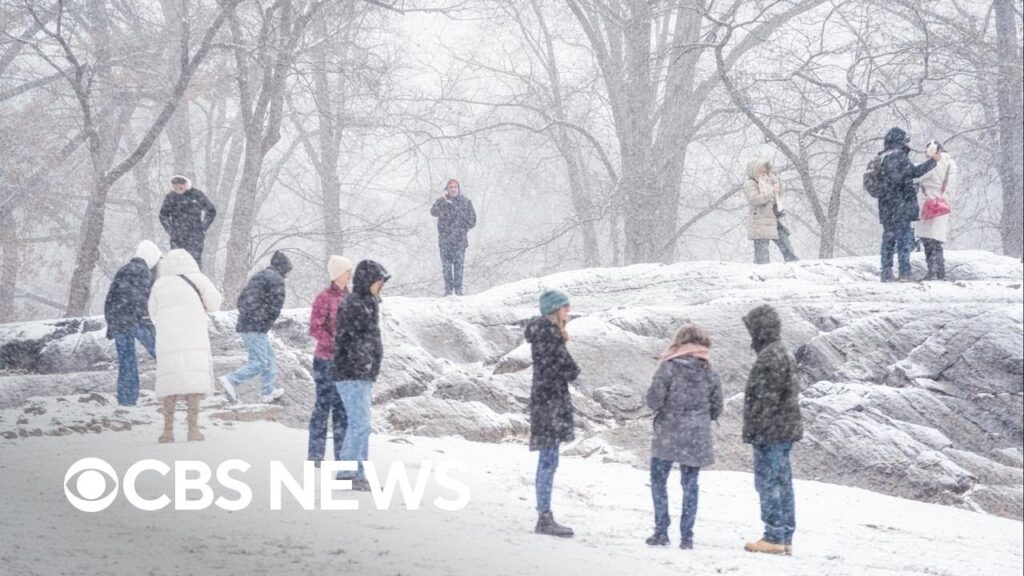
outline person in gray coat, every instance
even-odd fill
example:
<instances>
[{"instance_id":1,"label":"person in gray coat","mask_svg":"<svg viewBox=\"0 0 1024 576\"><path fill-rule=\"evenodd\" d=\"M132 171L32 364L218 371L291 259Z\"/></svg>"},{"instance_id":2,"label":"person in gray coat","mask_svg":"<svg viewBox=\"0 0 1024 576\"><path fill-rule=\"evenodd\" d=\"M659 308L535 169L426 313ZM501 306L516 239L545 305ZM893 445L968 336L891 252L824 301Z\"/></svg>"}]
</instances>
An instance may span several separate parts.
<instances>
[{"instance_id":1,"label":"person in gray coat","mask_svg":"<svg viewBox=\"0 0 1024 576\"><path fill-rule=\"evenodd\" d=\"M655 513L655 533L645 541L648 545L669 545L667 531L670 524L666 483L674 463L680 463L683 500L680 522L680 549L692 549L693 531L698 501L698 476L700 469L714 463L714 455L711 422L717 420L722 411L723 401L719 376L711 367L709 359L710 340L704 331L696 326L687 323L679 329L670 347L661 355L658 368L646 396L646 403L654 413L654 432L652 440L650 472L652 496Z\"/></svg>"}]
</instances>

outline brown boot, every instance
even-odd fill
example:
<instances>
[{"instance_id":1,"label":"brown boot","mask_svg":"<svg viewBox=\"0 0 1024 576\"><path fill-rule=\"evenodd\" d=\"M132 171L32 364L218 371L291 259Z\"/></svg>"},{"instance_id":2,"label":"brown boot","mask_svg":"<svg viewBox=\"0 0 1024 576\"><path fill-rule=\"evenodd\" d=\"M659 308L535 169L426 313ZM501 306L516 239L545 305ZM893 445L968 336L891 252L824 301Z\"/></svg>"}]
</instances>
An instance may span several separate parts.
<instances>
[{"instance_id":1,"label":"brown boot","mask_svg":"<svg viewBox=\"0 0 1024 576\"><path fill-rule=\"evenodd\" d=\"M198 416L201 394L190 394L186 396L187 404L188 441L201 441L205 440L205 436L200 431L198 424Z\"/></svg>"},{"instance_id":2,"label":"brown boot","mask_svg":"<svg viewBox=\"0 0 1024 576\"><path fill-rule=\"evenodd\" d=\"M162 398L162 412L164 416L164 429L162 434L157 441L160 443L170 443L174 442L173 425L174 415L177 396L172 395Z\"/></svg>"},{"instance_id":3,"label":"brown boot","mask_svg":"<svg viewBox=\"0 0 1024 576\"><path fill-rule=\"evenodd\" d=\"M754 542L745 544L744 549L749 552L783 555L787 555L790 553L786 545L769 542L763 539Z\"/></svg>"}]
</instances>

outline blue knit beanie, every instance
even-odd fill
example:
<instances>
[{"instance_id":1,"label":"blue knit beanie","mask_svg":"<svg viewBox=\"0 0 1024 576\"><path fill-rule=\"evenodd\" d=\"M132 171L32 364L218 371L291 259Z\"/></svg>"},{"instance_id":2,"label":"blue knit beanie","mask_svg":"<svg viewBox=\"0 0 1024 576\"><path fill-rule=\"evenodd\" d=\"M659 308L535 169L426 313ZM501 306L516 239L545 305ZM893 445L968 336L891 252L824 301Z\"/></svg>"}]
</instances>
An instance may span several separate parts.
<instances>
[{"instance_id":1,"label":"blue knit beanie","mask_svg":"<svg viewBox=\"0 0 1024 576\"><path fill-rule=\"evenodd\" d=\"M550 289L541 294L539 301L541 315L548 315L553 313L563 307L569 305L569 297L564 293L558 290Z\"/></svg>"}]
</instances>

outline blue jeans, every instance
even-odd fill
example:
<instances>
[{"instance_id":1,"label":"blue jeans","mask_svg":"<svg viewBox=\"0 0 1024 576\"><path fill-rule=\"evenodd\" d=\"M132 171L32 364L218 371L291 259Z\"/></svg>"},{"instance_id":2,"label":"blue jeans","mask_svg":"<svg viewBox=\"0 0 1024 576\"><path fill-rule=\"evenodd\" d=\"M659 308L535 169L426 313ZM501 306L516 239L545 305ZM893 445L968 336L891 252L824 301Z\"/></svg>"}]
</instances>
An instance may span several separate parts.
<instances>
[{"instance_id":1,"label":"blue jeans","mask_svg":"<svg viewBox=\"0 0 1024 576\"><path fill-rule=\"evenodd\" d=\"M789 455L793 443L785 442L774 444L753 446L753 460L755 487L760 497L761 518L765 526L763 539L771 543L790 545L795 528L795 509L791 467Z\"/></svg>"},{"instance_id":2,"label":"blue jeans","mask_svg":"<svg viewBox=\"0 0 1024 576\"><path fill-rule=\"evenodd\" d=\"M668 506L667 481L673 466L673 461L652 457L650 467L651 490L655 514L655 531L666 535L670 522ZM680 465L683 496L680 524L681 542L693 542L693 528L697 511L699 490L698 479L700 468Z\"/></svg>"},{"instance_id":3,"label":"blue jeans","mask_svg":"<svg viewBox=\"0 0 1024 576\"><path fill-rule=\"evenodd\" d=\"M882 245L880 250L881 262L881 280L893 280L893 260L894 250L898 258L899 277L909 277L912 273L910 261L910 256L914 243L914 235L912 223L908 221L889 225L883 225Z\"/></svg>"},{"instance_id":4,"label":"blue jeans","mask_svg":"<svg viewBox=\"0 0 1024 576\"><path fill-rule=\"evenodd\" d=\"M308 460L319 462L323 460L325 455L328 420L333 414L333 438L334 460L341 460L341 448L346 431L347 422L346 413L332 376L333 369L331 360L314 357L313 364L314 379L316 387L316 397L309 425Z\"/></svg>"},{"instance_id":5,"label":"blue jeans","mask_svg":"<svg viewBox=\"0 0 1024 576\"><path fill-rule=\"evenodd\" d=\"M248 355L248 360L245 365L227 376L228 380L235 386L257 376L261 376L261 395L267 396L275 389L277 366L275 354L269 340L268 334L255 332L240 333Z\"/></svg>"},{"instance_id":6,"label":"blue jeans","mask_svg":"<svg viewBox=\"0 0 1024 576\"><path fill-rule=\"evenodd\" d=\"M372 381L366 380L337 380L335 385L344 407L347 418L347 425L341 449L339 461L358 462L358 469L354 475L349 471L338 472L338 478L353 478L364 479L363 463L368 459L368 441L371 429Z\"/></svg>"},{"instance_id":7,"label":"blue jeans","mask_svg":"<svg viewBox=\"0 0 1024 576\"><path fill-rule=\"evenodd\" d=\"M778 239L774 240L786 262L796 261L798 259L791 245L789 231L783 225L778 225ZM766 239L754 239L754 260L755 264L766 264L770 262L769 245L770 240Z\"/></svg>"},{"instance_id":8,"label":"blue jeans","mask_svg":"<svg viewBox=\"0 0 1024 576\"><path fill-rule=\"evenodd\" d=\"M136 338L143 345L151 357L155 358L155 336L151 328L140 326L130 331L112 333L118 360L117 397L118 404L124 406L136 406L139 394L139 380L138 365L135 344Z\"/></svg>"},{"instance_id":9,"label":"blue jeans","mask_svg":"<svg viewBox=\"0 0 1024 576\"><path fill-rule=\"evenodd\" d=\"M440 251L445 289L445 295L453 294L462 295L463 291L463 275L464 271L465 247L440 245Z\"/></svg>"},{"instance_id":10,"label":"blue jeans","mask_svg":"<svg viewBox=\"0 0 1024 576\"><path fill-rule=\"evenodd\" d=\"M555 473L559 463L559 443L552 446L539 449L538 465L535 478L536 500L537 501L536 508L539 513L549 512L553 488L553 481Z\"/></svg>"}]
</instances>

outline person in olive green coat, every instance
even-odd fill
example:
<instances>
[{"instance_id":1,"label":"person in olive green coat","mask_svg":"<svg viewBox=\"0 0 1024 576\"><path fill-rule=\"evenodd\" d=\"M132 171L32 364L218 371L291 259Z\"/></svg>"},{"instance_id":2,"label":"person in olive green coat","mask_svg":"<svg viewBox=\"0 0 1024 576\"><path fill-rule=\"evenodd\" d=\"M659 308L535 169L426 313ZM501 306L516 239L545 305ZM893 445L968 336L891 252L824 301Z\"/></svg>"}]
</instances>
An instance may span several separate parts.
<instances>
[{"instance_id":1,"label":"person in olive green coat","mask_svg":"<svg viewBox=\"0 0 1024 576\"><path fill-rule=\"evenodd\" d=\"M745 391L742 436L744 442L752 445L755 487L760 497L761 517L765 527L763 538L744 547L748 551L790 555L793 534L795 530L795 513L791 466L789 456L793 443L801 439L803 432L799 399L800 389L797 361L781 341L781 321L778 314L771 306L761 305L750 311L743 319L752 339L752 347L758 354L750 373Z\"/></svg>"}]
</instances>

